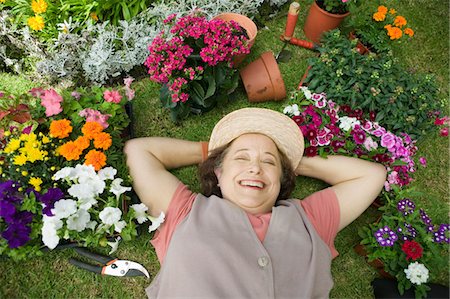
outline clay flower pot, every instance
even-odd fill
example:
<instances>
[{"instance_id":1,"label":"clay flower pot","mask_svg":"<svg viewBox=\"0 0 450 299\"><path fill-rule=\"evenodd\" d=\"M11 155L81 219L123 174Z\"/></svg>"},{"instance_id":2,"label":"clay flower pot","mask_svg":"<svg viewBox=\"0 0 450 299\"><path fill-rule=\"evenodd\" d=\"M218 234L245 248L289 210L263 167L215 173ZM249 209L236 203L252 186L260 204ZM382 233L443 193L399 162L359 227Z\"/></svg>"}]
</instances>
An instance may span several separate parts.
<instances>
[{"instance_id":1,"label":"clay flower pot","mask_svg":"<svg viewBox=\"0 0 450 299\"><path fill-rule=\"evenodd\" d=\"M304 30L306 37L316 43L319 43L321 37L324 32L337 28L344 19L346 17L349 15L349 12L342 14L333 14L326 11L320 8L315 1L314 1L310 8L309 12L305 21Z\"/></svg>"},{"instance_id":2,"label":"clay flower pot","mask_svg":"<svg viewBox=\"0 0 450 299\"><path fill-rule=\"evenodd\" d=\"M370 49L360 41L358 40L356 47L357 51L362 55L367 54L370 52ZM352 41L353 40L357 38L354 32L353 31L349 33L349 37Z\"/></svg>"},{"instance_id":3,"label":"clay flower pot","mask_svg":"<svg viewBox=\"0 0 450 299\"><path fill-rule=\"evenodd\" d=\"M249 38L249 47L251 48L253 45L255 41L257 33L257 27L255 23L249 18L247 16L235 13L223 13L214 17L213 19L220 19L226 21L230 21L232 20L238 23L241 27L245 29ZM244 60L247 55L243 54L236 56L233 61L234 61L234 65L237 66Z\"/></svg>"},{"instance_id":4,"label":"clay flower pot","mask_svg":"<svg viewBox=\"0 0 450 299\"><path fill-rule=\"evenodd\" d=\"M260 102L272 100L278 101L284 99L286 96L286 88L279 68L273 53L269 51L264 53L256 60L252 62L240 71L240 75L242 80L250 102Z\"/></svg>"}]
</instances>

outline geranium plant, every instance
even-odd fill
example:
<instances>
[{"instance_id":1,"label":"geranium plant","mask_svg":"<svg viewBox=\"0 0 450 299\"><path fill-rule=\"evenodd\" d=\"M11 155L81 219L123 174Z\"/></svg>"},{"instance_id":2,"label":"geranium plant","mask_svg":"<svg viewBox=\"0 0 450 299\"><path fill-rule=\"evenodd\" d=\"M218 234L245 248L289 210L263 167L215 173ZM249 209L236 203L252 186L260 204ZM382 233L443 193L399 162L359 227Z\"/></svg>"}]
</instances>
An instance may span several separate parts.
<instances>
[{"instance_id":1,"label":"geranium plant","mask_svg":"<svg viewBox=\"0 0 450 299\"><path fill-rule=\"evenodd\" d=\"M383 5L377 7L376 11L366 9L357 15L351 17L350 25L354 28L356 35L364 45L373 51L378 52L386 51L390 49L392 43L398 43L409 39L414 36L414 30L410 27L408 22L404 16L398 14L398 12L393 8L389 8Z\"/></svg>"},{"instance_id":2,"label":"geranium plant","mask_svg":"<svg viewBox=\"0 0 450 299\"><path fill-rule=\"evenodd\" d=\"M212 108L218 101L225 100L228 94L236 89L239 77L237 71L233 66L233 58L238 55L249 53L248 38L245 30L233 21L227 22L220 19L213 19L209 20L198 11L196 11L189 15L176 19L176 15L171 15L164 21L170 28L166 31L162 31L153 41L149 48L150 54L145 62L152 81L162 84L160 99L163 107L171 109L171 117L175 121L187 116L190 112L199 113Z\"/></svg>"},{"instance_id":3,"label":"geranium plant","mask_svg":"<svg viewBox=\"0 0 450 299\"><path fill-rule=\"evenodd\" d=\"M415 192L411 190L400 190L396 188L396 192L385 195L387 200L385 205L379 208L383 213L381 219L375 223L360 229L359 234L363 238L361 242L367 254L368 261L380 260L384 266L384 270L398 281L398 289L401 295L413 286L416 298L423 298L430 289L427 284L436 278L436 273L446 271L448 266L444 258L449 250L449 223L435 225L424 209L420 208L412 198Z\"/></svg>"},{"instance_id":4,"label":"geranium plant","mask_svg":"<svg viewBox=\"0 0 450 299\"><path fill-rule=\"evenodd\" d=\"M318 155L323 156L334 153L357 157L383 164L389 172L385 186L385 191L390 191L393 186L406 186L413 180L412 175L415 171L417 162L426 163L423 157L417 161L415 156L417 151L416 142L407 133L394 134L375 121L376 117L375 112L371 111L368 119L364 118L364 112L359 109L353 110L347 105L338 105L327 97L325 93L313 93L306 87L301 87L301 90L293 92L290 99L290 105L285 107L283 112L291 117L298 125L305 137L305 155L310 157Z\"/></svg>"},{"instance_id":5,"label":"geranium plant","mask_svg":"<svg viewBox=\"0 0 450 299\"><path fill-rule=\"evenodd\" d=\"M75 242L83 246L95 247L109 245L116 249L118 239L130 240L137 235L136 222L140 223L151 218L145 214L145 207L136 204L127 209L130 202L130 183L122 152L123 146L122 134L130 122L124 107L135 95L130 86L132 79L127 77L124 88L109 89L95 88L91 90L81 89L72 92L66 91L59 93L52 89L33 88L28 94L17 97L18 101L28 99L33 100L26 114L31 125L24 128L11 121L7 125L3 134L3 142L0 146L0 255L6 255L16 259L21 259L42 253L41 249L46 246L52 250L62 242ZM1 95L13 100L11 95Z\"/></svg>"}]
</instances>

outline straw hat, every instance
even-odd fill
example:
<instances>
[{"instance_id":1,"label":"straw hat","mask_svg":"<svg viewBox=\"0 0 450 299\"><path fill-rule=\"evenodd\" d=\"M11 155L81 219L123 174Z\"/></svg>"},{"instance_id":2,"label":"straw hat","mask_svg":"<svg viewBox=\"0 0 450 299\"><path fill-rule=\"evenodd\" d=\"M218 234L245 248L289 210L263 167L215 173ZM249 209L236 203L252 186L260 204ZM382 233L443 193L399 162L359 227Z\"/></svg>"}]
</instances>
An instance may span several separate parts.
<instances>
[{"instance_id":1,"label":"straw hat","mask_svg":"<svg viewBox=\"0 0 450 299\"><path fill-rule=\"evenodd\" d=\"M280 151L284 153L291 162L293 169L296 169L302 157L304 149L304 140L300 129L294 121L287 116L279 112L273 110L260 108L244 108L232 112L223 117L215 126L211 134L209 142L208 150L211 151L232 141L236 138L243 134L250 133L258 133L266 135L274 141Z\"/></svg>"}]
</instances>

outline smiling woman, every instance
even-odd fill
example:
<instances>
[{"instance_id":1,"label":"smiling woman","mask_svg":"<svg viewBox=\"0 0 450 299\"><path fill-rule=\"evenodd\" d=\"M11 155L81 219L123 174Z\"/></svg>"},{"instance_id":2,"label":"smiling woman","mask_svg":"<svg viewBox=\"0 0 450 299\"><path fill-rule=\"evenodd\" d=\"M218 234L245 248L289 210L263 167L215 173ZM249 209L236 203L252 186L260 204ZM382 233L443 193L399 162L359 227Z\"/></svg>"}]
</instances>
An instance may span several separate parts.
<instances>
[{"instance_id":1,"label":"smiling woman","mask_svg":"<svg viewBox=\"0 0 450 299\"><path fill-rule=\"evenodd\" d=\"M136 193L154 216L164 211L166 218L151 242L155 248L161 265L160 273L146 290L149 298L174 297L239 298L294 297L328 297L333 284L330 268L332 259L338 255L333 243L337 232L349 224L365 210L379 193L385 180L386 172L382 165L353 158L335 156L324 159L319 157L302 158L304 146L303 136L296 123L283 114L270 110L258 108L244 108L228 114L218 122L212 132L207 152L208 143L158 137L132 139L124 146L128 164ZM303 200L288 199L295 183L295 175L305 175L323 180L332 186L309 196ZM204 194L194 194L168 170L201 163L200 174Z\"/></svg>"}]
</instances>

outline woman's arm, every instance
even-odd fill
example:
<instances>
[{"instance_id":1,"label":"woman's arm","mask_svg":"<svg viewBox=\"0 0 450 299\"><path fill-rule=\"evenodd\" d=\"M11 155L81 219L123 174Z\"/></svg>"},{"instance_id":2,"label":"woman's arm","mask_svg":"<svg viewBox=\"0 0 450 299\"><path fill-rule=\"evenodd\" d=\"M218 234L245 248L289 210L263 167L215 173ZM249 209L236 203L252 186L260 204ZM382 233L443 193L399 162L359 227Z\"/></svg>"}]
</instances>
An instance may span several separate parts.
<instances>
[{"instance_id":1,"label":"woman's arm","mask_svg":"<svg viewBox=\"0 0 450 299\"><path fill-rule=\"evenodd\" d=\"M149 209L151 215L156 216L162 212L166 213L171 199L180 182L169 170L185 166L197 164L202 161L202 143L161 137L134 138L126 142L124 150L126 156L126 160L133 182L133 187L140 199Z\"/></svg>"},{"instance_id":2,"label":"woman's arm","mask_svg":"<svg viewBox=\"0 0 450 299\"><path fill-rule=\"evenodd\" d=\"M386 170L383 165L355 158L340 156L329 156L325 159L317 156L311 158L307 157L303 157L298 167L295 171L297 175L304 175L322 180L331 185L337 196L340 208L340 219L339 230L343 229L365 211L379 194L383 186L386 179Z\"/></svg>"}]
</instances>

